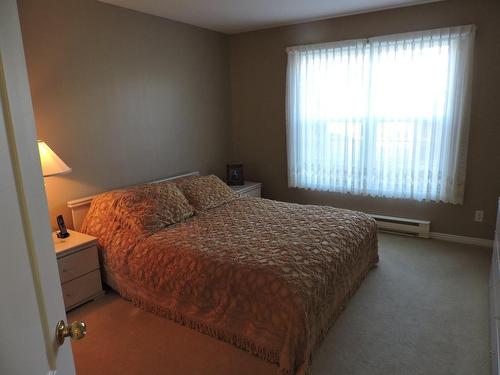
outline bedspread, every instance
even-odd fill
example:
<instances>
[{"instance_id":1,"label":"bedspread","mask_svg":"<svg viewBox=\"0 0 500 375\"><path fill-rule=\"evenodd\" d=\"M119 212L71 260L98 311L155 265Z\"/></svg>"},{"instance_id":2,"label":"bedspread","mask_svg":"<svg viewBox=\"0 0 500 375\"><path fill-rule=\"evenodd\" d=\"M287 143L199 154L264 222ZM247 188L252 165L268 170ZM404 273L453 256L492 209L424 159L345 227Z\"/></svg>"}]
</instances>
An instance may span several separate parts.
<instances>
[{"instance_id":1,"label":"bedspread","mask_svg":"<svg viewBox=\"0 0 500 375\"><path fill-rule=\"evenodd\" d=\"M242 197L155 232L141 235L123 228L105 228L91 219L85 221L83 230L98 237L105 272L112 274L119 293L144 309L183 324L248 351L279 366L278 374L307 374L313 352L372 266L378 262L376 222L363 213L329 207L300 205L250 197Z\"/></svg>"}]
</instances>

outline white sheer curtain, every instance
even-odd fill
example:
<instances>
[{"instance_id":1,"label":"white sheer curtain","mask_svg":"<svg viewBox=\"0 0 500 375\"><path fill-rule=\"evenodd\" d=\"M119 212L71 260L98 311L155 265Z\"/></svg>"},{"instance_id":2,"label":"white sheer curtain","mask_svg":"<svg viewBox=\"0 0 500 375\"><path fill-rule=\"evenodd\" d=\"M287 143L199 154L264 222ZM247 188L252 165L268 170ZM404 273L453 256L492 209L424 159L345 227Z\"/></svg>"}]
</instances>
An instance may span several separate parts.
<instances>
[{"instance_id":1,"label":"white sheer curtain","mask_svg":"<svg viewBox=\"0 0 500 375\"><path fill-rule=\"evenodd\" d=\"M294 187L409 199L443 201L457 204L463 201L469 120L470 82L475 27L471 25L358 40L288 48L287 91L287 138L289 187Z\"/></svg>"}]
</instances>

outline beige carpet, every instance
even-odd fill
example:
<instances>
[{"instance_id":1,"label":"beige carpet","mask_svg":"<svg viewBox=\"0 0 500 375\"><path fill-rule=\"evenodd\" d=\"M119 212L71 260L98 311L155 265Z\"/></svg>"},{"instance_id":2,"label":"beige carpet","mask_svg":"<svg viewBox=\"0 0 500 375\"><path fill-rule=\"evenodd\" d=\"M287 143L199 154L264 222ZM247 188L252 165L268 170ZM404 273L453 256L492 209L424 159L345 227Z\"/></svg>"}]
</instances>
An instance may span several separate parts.
<instances>
[{"instance_id":1,"label":"beige carpet","mask_svg":"<svg viewBox=\"0 0 500 375\"><path fill-rule=\"evenodd\" d=\"M380 234L380 265L368 277L332 329L313 359L312 371L314 375L489 375L488 280L491 253L488 249L443 242ZM112 292L104 297L72 311L67 318L71 320L82 319L88 324L88 336L83 340L72 344L79 375L177 374L242 374L273 374L277 368L229 345L138 309Z\"/></svg>"}]
</instances>

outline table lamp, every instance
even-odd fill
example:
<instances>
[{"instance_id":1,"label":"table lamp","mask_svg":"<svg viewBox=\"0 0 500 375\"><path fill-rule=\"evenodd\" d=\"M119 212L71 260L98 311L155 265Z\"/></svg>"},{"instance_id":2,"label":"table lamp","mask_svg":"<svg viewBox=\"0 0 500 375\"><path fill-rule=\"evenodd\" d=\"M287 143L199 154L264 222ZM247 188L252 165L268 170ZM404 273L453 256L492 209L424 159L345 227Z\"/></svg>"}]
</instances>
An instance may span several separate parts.
<instances>
[{"instance_id":1,"label":"table lamp","mask_svg":"<svg viewBox=\"0 0 500 375\"><path fill-rule=\"evenodd\" d=\"M47 177L69 173L73 170L61 159L58 156L44 141L37 140L40 157L43 177ZM66 228L62 215L58 215L57 219L57 223L59 228L59 232L57 233L57 237L64 238L69 237L69 233Z\"/></svg>"},{"instance_id":2,"label":"table lamp","mask_svg":"<svg viewBox=\"0 0 500 375\"><path fill-rule=\"evenodd\" d=\"M37 140L40 157L43 177L46 177L64 174L71 172L73 170L62 160L58 156L44 141Z\"/></svg>"}]
</instances>

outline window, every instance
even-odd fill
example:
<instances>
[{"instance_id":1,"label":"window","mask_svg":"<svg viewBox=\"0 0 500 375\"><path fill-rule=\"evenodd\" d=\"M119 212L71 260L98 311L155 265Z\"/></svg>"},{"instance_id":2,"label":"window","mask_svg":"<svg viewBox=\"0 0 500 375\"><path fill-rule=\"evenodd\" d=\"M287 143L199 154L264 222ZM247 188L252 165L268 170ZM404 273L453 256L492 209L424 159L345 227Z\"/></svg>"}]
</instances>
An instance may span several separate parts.
<instances>
[{"instance_id":1,"label":"window","mask_svg":"<svg viewBox=\"0 0 500 375\"><path fill-rule=\"evenodd\" d=\"M463 199L469 118L470 75L475 26L464 26L359 40L288 48L287 93L287 138L289 187L303 188L398 198L462 203Z\"/></svg>"}]
</instances>

